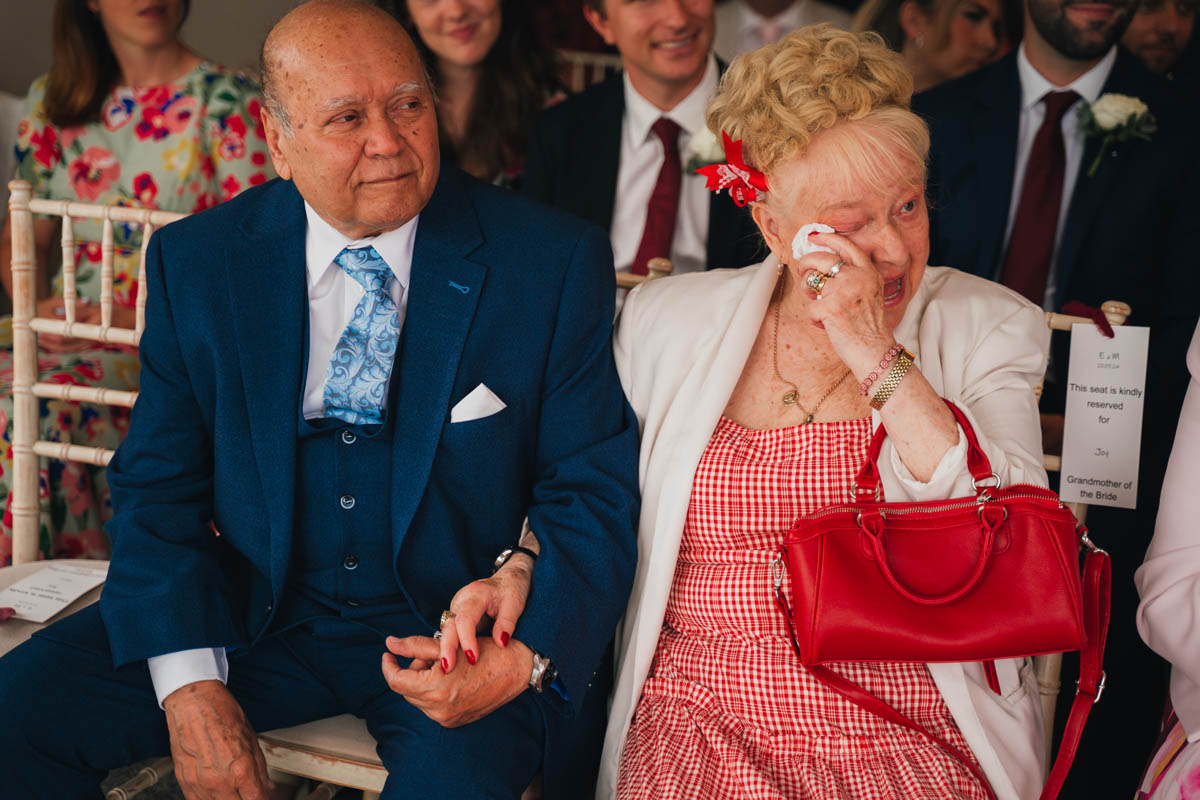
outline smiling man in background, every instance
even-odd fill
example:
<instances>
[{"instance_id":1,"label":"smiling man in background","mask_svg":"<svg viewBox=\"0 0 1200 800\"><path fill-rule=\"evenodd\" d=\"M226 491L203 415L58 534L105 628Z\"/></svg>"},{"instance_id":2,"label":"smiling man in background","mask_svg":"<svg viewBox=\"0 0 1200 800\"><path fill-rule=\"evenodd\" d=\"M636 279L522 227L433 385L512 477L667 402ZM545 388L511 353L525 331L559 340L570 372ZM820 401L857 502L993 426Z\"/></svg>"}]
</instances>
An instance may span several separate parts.
<instances>
[{"instance_id":1,"label":"smiling man in background","mask_svg":"<svg viewBox=\"0 0 1200 800\"><path fill-rule=\"evenodd\" d=\"M707 192L704 178L686 168L692 160L705 164L724 159L719 151L694 153L705 138L705 112L723 67L711 52L715 26L712 0L584 0L584 15L595 30L620 52L624 71L544 112L532 131L522 191L533 197L609 229L616 270L645 274L649 258L670 257L676 273L746 265L761 259L761 242L747 209L738 209L726 193Z\"/></svg>"}]
</instances>

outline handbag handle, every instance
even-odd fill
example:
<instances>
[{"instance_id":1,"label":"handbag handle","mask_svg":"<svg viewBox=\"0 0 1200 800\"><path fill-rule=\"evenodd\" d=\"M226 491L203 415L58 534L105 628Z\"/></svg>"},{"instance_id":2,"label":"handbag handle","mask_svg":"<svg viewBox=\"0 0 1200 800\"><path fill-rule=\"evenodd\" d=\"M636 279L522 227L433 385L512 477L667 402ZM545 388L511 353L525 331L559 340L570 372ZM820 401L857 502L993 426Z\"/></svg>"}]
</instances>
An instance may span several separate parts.
<instances>
[{"instance_id":1,"label":"handbag handle","mask_svg":"<svg viewBox=\"0 0 1200 800\"><path fill-rule=\"evenodd\" d=\"M884 531L881 516L876 512L860 513L860 528L870 541L879 570L892 588L903 597L912 603L925 606L936 606L949 604L957 601L974 589L982 577L994 547L995 531L1004 520L1006 513L1003 509L984 504L978 507L983 539L980 554L973 572L961 586L945 594L934 596L920 594L903 585L891 570L883 542ZM989 512L1000 516L995 524L988 520Z\"/></svg>"},{"instance_id":2,"label":"handbag handle","mask_svg":"<svg viewBox=\"0 0 1200 800\"><path fill-rule=\"evenodd\" d=\"M943 402L947 405L964 432L967 439L967 466L974 480L973 484L978 493L986 488L999 486L999 479L992 469L990 463L979 442L971 425L961 410L952 402L943 398ZM864 496L870 496L879 501L884 501L882 485L877 464L887 432L882 423L873 436L867 458L855 480L855 499ZM993 478L996 483L984 484Z\"/></svg>"}]
</instances>

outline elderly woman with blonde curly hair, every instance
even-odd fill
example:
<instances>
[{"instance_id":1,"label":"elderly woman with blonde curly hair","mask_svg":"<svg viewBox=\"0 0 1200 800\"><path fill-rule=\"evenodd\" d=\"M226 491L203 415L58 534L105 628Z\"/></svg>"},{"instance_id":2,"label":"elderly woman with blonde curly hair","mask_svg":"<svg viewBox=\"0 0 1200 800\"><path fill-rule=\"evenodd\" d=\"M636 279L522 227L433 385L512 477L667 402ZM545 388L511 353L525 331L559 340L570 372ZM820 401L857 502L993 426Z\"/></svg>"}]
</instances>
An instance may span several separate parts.
<instances>
[{"instance_id":1,"label":"elderly woman with blonde curly hair","mask_svg":"<svg viewBox=\"0 0 1200 800\"><path fill-rule=\"evenodd\" d=\"M925 124L909 110L913 78L878 36L807 27L732 62L708 111L707 125L738 143L725 153L741 169L731 189L753 204L753 216L772 255L756 267L682 275L642 285L628 296L614 342L621 380L642 427L640 557L634 591L617 642L617 681L604 748L599 798L984 798L990 788L999 799L1035 797L1043 778L1041 719L1031 667L1023 659L998 662L990 684L982 664L848 663L835 669L975 760L974 771L918 734L874 716L815 681L793 653L783 617L773 605L769 561L796 517L848 499L876 426L889 434L878 462L888 500L925 501L972 494L963 432L942 400L950 399L965 412L1002 483L1044 483L1035 390L1045 368L1048 337L1040 309L1005 287L944 267L928 267L929 229L924 186L929 137Z\"/></svg>"}]
</instances>

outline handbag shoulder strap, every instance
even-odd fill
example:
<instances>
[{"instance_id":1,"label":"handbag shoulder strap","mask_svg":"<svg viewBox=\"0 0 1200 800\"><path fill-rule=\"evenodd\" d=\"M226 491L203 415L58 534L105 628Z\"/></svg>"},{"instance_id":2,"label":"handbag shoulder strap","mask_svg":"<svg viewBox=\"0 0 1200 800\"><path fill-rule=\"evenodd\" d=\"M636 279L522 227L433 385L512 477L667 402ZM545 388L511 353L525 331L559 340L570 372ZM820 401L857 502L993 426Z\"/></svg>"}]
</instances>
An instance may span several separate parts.
<instances>
[{"instance_id":1,"label":"handbag shoulder strap","mask_svg":"<svg viewBox=\"0 0 1200 800\"><path fill-rule=\"evenodd\" d=\"M1111 580L1109 556L1102 550L1090 549L1085 561L1083 580L1083 603L1086 644L1081 653L1080 678L1076 696L1068 718L1055 762L1041 793L1040 800L1053 800L1057 797L1075 756L1088 714L1104 689L1103 657L1110 614L1109 600ZM965 765L980 782L991 800L995 800L995 795L986 776L978 765L957 748L924 728L873 694L821 665L807 665L806 669L821 683L862 708L892 723L919 733ZM798 658L803 662L793 624L791 612L781 589L775 588L776 602L785 616L792 644Z\"/></svg>"}]
</instances>

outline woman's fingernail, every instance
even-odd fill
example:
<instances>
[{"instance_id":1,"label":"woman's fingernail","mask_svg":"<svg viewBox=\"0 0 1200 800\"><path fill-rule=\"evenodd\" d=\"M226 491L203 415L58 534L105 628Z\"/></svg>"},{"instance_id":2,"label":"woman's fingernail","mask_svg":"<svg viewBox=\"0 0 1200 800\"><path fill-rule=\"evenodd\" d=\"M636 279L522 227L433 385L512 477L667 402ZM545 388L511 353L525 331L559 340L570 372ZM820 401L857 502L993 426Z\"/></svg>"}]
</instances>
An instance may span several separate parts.
<instances>
[{"instance_id":1,"label":"woman's fingernail","mask_svg":"<svg viewBox=\"0 0 1200 800\"><path fill-rule=\"evenodd\" d=\"M503 632L501 635L501 640L502 646L506 647L510 640L510 634L507 632Z\"/></svg>"},{"instance_id":2,"label":"woman's fingernail","mask_svg":"<svg viewBox=\"0 0 1200 800\"><path fill-rule=\"evenodd\" d=\"M465 653L467 659L470 664L473 665L476 663L476 657L473 651L468 649Z\"/></svg>"},{"instance_id":3,"label":"woman's fingernail","mask_svg":"<svg viewBox=\"0 0 1200 800\"><path fill-rule=\"evenodd\" d=\"M448 674L449 668L448 659L442 657L441 662L441 667L444 674Z\"/></svg>"}]
</instances>

